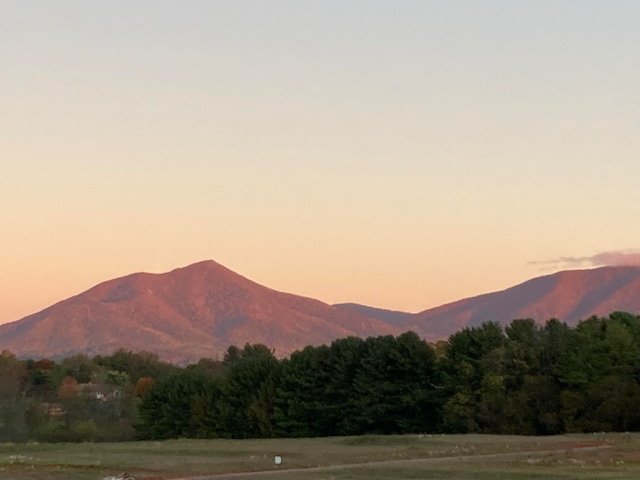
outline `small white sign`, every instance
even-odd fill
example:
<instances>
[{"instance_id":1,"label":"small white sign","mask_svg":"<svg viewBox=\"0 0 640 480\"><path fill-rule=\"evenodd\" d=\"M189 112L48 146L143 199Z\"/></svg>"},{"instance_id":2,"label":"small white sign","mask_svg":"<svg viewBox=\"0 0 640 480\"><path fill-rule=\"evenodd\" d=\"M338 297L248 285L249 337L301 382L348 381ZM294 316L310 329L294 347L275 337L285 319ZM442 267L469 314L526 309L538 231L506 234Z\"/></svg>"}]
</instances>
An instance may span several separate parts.
<instances>
[{"instance_id":1,"label":"small white sign","mask_svg":"<svg viewBox=\"0 0 640 480\"><path fill-rule=\"evenodd\" d=\"M276 465L280 465L282 462L282 457L278 455L277 454L274 458L274 464Z\"/></svg>"}]
</instances>

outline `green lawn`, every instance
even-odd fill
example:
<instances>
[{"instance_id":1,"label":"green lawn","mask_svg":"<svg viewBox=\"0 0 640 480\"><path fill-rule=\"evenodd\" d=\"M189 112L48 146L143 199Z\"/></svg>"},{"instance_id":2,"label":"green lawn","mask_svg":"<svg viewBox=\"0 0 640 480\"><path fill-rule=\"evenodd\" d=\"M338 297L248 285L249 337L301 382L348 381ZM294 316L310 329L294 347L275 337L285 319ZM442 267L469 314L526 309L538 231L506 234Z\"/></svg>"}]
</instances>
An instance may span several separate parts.
<instances>
[{"instance_id":1,"label":"green lawn","mask_svg":"<svg viewBox=\"0 0 640 480\"><path fill-rule=\"evenodd\" d=\"M531 480L536 479L640 479L640 434L624 433L535 437L476 435L445 435L369 436L314 439L220 440L175 440L156 442L57 444L0 444L0 478L11 480L94 480L126 471L137 479L157 480L238 472L272 472L278 475L253 474L235 478L255 479L266 478L329 480L370 479ZM274 455L282 456L282 465L274 466Z\"/></svg>"}]
</instances>

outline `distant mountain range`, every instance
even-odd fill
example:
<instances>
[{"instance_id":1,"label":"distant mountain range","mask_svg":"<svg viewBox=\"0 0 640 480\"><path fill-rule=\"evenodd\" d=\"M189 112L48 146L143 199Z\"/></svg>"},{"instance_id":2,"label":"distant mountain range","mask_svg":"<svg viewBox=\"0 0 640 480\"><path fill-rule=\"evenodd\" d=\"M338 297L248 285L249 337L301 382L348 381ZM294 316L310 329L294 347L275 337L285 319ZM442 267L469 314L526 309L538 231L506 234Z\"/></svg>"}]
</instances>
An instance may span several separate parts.
<instances>
[{"instance_id":1,"label":"distant mountain range","mask_svg":"<svg viewBox=\"0 0 640 480\"><path fill-rule=\"evenodd\" d=\"M505 324L516 318L532 318L541 323L551 318L557 318L571 324L593 315L605 316L617 310L640 314L640 267L606 267L590 270L567 271L536 278L502 291L476 296L413 314L381 309L355 304L329 305L313 299L276 291L251 281L213 261L205 261L162 274L137 273L101 283L87 291L12 323L0 325L0 351L7 349L22 357L43 358L59 358L76 353L107 354L119 348L135 351L145 350L158 353L161 358L175 362L196 361L202 357L221 358L229 345L241 346L247 343L262 343L274 349L278 356L284 356L307 345L327 344L335 339L350 336L365 337L400 333L411 329L429 341L440 340L465 327L478 325L487 320L494 320Z\"/></svg>"},{"instance_id":2,"label":"distant mountain range","mask_svg":"<svg viewBox=\"0 0 640 480\"><path fill-rule=\"evenodd\" d=\"M612 266L593 269L564 271L531 279L508 289L464 299L420 312L416 314L405 314L352 304L343 304L342 307L367 315L404 330L413 330L427 340L434 341L445 338L465 327L477 326L490 319L505 325L518 318L531 318L542 324L553 317L572 325L593 315L606 316L615 311L624 311L640 315L640 266Z\"/></svg>"}]
</instances>

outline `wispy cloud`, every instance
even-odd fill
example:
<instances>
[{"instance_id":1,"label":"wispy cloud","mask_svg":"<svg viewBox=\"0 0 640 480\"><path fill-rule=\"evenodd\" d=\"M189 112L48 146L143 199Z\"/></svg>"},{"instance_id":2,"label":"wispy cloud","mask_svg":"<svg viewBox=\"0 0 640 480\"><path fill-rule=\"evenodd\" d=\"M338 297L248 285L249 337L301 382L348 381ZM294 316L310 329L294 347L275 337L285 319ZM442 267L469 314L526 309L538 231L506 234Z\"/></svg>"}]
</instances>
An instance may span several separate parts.
<instances>
[{"instance_id":1,"label":"wispy cloud","mask_svg":"<svg viewBox=\"0 0 640 480\"><path fill-rule=\"evenodd\" d=\"M629 249L627 250L619 250L599 252L591 256L565 256L554 259L546 260L539 260L528 262L529 265L539 265L542 269L588 267L609 266L631 265L640 266L640 249Z\"/></svg>"}]
</instances>

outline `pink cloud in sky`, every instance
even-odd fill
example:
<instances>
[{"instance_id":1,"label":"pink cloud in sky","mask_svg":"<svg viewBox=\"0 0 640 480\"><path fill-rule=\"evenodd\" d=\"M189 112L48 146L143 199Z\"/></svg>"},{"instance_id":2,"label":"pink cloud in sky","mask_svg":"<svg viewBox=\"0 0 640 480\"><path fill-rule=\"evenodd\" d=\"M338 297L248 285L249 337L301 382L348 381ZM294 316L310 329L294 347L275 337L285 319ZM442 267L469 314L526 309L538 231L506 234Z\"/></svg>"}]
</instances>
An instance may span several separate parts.
<instances>
[{"instance_id":1,"label":"pink cloud in sky","mask_svg":"<svg viewBox=\"0 0 640 480\"><path fill-rule=\"evenodd\" d=\"M640 266L640 249L628 249L626 250L617 250L600 252L590 256L583 256L579 257L573 256L565 256L550 260L528 262L531 265L541 265L549 268L558 267L568 268L575 267L619 266L624 265Z\"/></svg>"}]
</instances>

